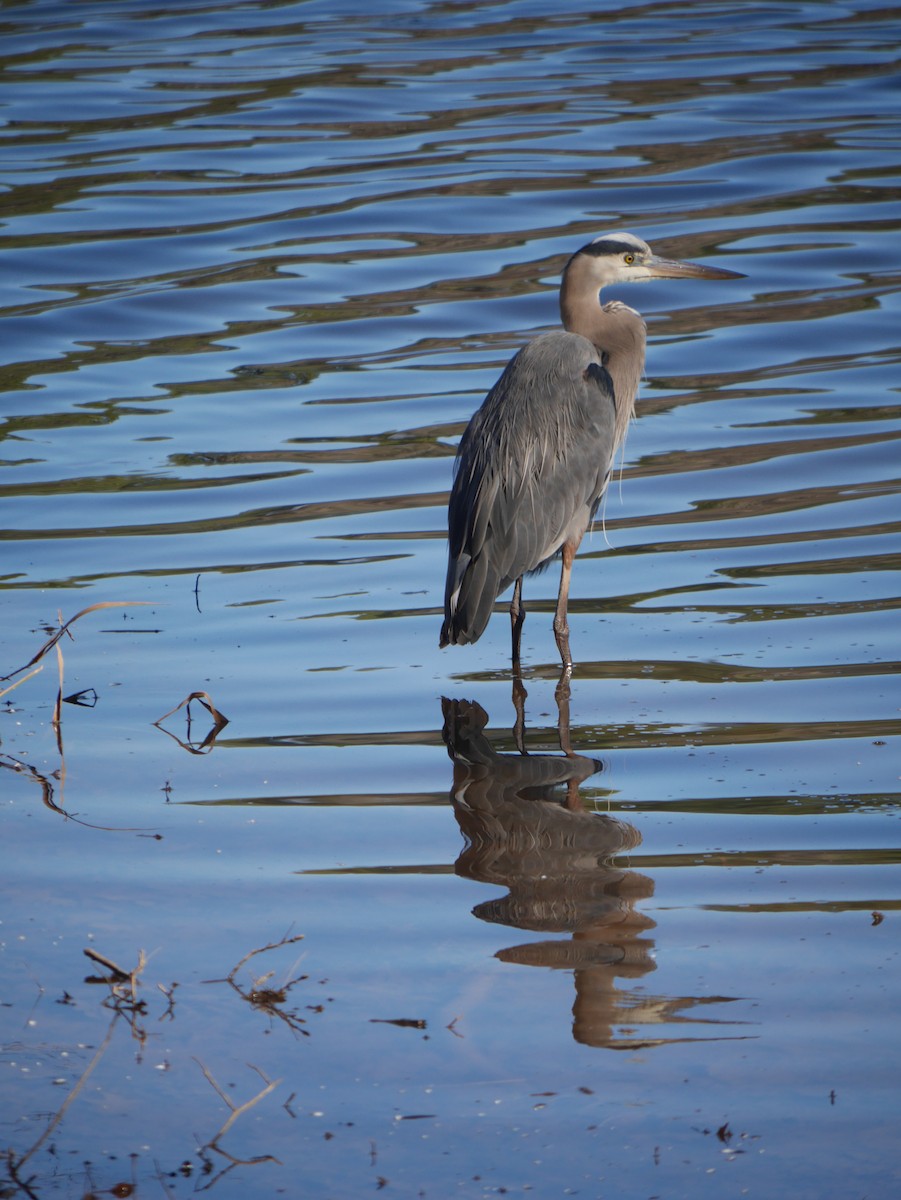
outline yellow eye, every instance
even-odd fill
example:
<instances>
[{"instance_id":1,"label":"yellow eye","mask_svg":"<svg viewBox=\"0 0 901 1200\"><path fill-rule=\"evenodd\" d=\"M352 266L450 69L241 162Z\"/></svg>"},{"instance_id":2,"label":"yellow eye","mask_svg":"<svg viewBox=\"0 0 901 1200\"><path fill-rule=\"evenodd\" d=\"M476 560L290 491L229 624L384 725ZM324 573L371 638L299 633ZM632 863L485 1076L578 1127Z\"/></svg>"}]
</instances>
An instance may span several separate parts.
<instances>
[{"instance_id":1,"label":"yellow eye","mask_svg":"<svg viewBox=\"0 0 901 1200\"><path fill-rule=\"evenodd\" d=\"M632 265L635 260L635 255L631 253L627 253L623 256L623 260L626 265Z\"/></svg>"}]
</instances>

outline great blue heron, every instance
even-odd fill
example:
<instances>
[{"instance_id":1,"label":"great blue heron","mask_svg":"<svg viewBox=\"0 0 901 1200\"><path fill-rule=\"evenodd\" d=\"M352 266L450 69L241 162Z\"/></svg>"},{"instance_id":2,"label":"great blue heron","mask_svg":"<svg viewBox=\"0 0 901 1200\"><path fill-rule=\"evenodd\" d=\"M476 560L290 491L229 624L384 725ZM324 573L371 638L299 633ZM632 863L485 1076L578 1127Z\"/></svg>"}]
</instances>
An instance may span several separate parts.
<instances>
[{"instance_id":1,"label":"great blue heron","mask_svg":"<svg viewBox=\"0 0 901 1200\"><path fill-rule=\"evenodd\" d=\"M645 242L628 232L606 232L576 252L564 268L559 294L563 330L539 335L514 356L468 425L458 449L448 511L449 557L440 645L474 643L484 631L498 595L514 583L511 612L514 669L518 671L523 610L522 576L543 569L558 552L563 559L553 629L565 671L571 668L567 606L573 559L607 486L615 453L625 437L644 367L646 330L641 314L618 301L600 305L599 290L612 283L661 278L735 279L743 276L725 269L657 257Z\"/></svg>"}]
</instances>

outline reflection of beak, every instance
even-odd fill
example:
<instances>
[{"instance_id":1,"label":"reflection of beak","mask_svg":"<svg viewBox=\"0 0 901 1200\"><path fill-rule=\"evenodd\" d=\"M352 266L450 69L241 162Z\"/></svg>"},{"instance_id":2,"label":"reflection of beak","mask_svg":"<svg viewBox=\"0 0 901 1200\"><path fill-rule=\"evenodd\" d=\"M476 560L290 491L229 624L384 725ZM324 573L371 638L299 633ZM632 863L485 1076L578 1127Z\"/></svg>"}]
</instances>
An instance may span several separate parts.
<instances>
[{"instance_id":1,"label":"reflection of beak","mask_svg":"<svg viewBox=\"0 0 901 1200\"><path fill-rule=\"evenodd\" d=\"M745 278L743 274L730 270L689 262L682 262L653 255L643 264L647 271L649 278L691 278L714 279L730 279Z\"/></svg>"}]
</instances>

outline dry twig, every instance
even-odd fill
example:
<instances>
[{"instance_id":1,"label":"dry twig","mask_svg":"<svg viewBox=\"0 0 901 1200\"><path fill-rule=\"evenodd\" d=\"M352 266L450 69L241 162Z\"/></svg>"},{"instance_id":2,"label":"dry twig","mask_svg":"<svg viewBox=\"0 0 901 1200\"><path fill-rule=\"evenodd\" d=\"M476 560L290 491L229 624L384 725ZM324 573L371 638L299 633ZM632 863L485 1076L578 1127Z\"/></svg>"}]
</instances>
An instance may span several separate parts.
<instances>
[{"instance_id":1,"label":"dry twig","mask_svg":"<svg viewBox=\"0 0 901 1200\"><path fill-rule=\"evenodd\" d=\"M104 1006L123 1016L128 1020L132 1033L142 1049L146 1041L146 1032L138 1019L147 1015L147 1003L137 995L139 979L147 964L147 956L143 949L139 951L138 964L130 971L122 968L112 960L88 947L82 952L90 959L106 969L110 974L103 976L88 976L85 982L106 984L110 990L110 994L104 1001Z\"/></svg>"},{"instance_id":2,"label":"dry twig","mask_svg":"<svg viewBox=\"0 0 901 1200\"><path fill-rule=\"evenodd\" d=\"M60 613L60 626L26 664L4 676L0 676L0 681L5 682L36 664L66 635L71 637L70 628L77 621L92 612L108 608L145 605L152 602L134 601L106 601L93 604L80 611L63 624Z\"/></svg>"},{"instance_id":3,"label":"dry twig","mask_svg":"<svg viewBox=\"0 0 901 1200\"><path fill-rule=\"evenodd\" d=\"M229 1116L215 1135L201 1147L198 1153L208 1171L212 1171L212 1162L207 1152L212 1150L228 1161L228 1165L199 1190L204 1191L209 1189L225 1174L236 1166L245 1166L271 1162L281 1165L279 1160L273 1155L260 1155L245 1159L239 1158L223 1148L219 1143L237 1120L272 1092L280 1084L282 1080L270 1081L261 1069L252 1064L246 1064L259 1075L266 1085L259 1093L241 1105L236 1105L218 1083L204 1064L195 1057L197 1063L207 1080L217 1093L229 1110Z\"/></svg>"},{"instance_id":4,"label":"dry twig","mask_svg":"<svg viewBox=\"0 0 901 1200\"><path fill-rule=\"evenodd\" d=\"M296 1011L281 1008L293 987L307 979L306 975L289 978L300 959L296 960L288 973L288 981L279 987L266 986L273 977L273 970L253 979L249 987L242 987L237 981L236 976L240 969L256 956L291 945L303 940L304 935L286 935L279 941L253 950L244 955L224 979L244 1000L257 1009L284 1022L295 1033L309 1036L309 1031L303 1028L306 1022Z\"/></svg>"},{"instance_id":5,"label":"dry twig","mask_svg":"<svg viewBox=\"0 0 901 1200\"><path fill-rule=\"evenodd\" d=\"M88 828L106 831L129 832L144 832L140 827L119 827L107 826L89 822L67 811L60 802L54 799L54 786L50 779L41 773L31 764L0 752L0 768L5 768L29 777L40 786L45 807L69 820ZM59 769L55 774L62 794L65 778L65 763L63 759Z\"/></svg>"},{"instance_id":6,"label":"dry twig","mask_svg":"<svg viewBox=\"0 0 901 1200\"><path fill-rule=\"evenodd\" d=\"M11 1148L7 1154L7 1167L11 1178L29 1197L34 1195L29 1186L31 1179L24 1181L18 1176L22 1167L40 1148L59 1124L68 1109L81 1091L103 1056L111 1042L115 1027L122 1013L117 1011L114 1014L104 1039L88 1065L38 1139L25 1153L17 1158Z\"/></svg>"},{"instance_id":7,"label":"dry twig","mask_svg":"<svg viewBox=\"0 0 901 1200\"><path fill-rule=\"evenodd\" d=\"M219 733L229 722L228 718L218 711L208 693L204 691L194 691L172 709L153 723L185 749L194 754L204 754L212 748ZM213 726L201 743L194 744L191 739L191 702L197 700L210 714L213 719ZM184 707L186 709L187 733L184 740L164 728L162 722Z\"/></svg>"},{"instance_id":8,"label":"dry twig","mask_svg":"<svg viewBox=\"0 0 901 1200\"><path fill-rule=\"evenodd\" d=\"M43 666L37 666L25 676L0 691L0 698L12 691L19 686L38 674L43 670ZM4 676L4 680L11 678L11 676Z\"/></svg>"}]
</instances>

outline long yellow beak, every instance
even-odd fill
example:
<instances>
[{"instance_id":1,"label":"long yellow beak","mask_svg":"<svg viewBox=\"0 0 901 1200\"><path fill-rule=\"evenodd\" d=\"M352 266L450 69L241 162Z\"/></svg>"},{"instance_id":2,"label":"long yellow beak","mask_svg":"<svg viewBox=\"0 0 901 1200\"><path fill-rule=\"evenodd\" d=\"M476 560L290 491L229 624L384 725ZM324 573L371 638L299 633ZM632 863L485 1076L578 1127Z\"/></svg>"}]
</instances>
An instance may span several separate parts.
<instances>
[{"instance_id":1,"label":"long yellow beak","mask_svg":"<svg viewBox=\"0 0 901 1200\"><path fill-rule=\"evenodd\" d=\"M649 278L691 278L714 279L731 279L746 278L743 274L731 270L694 263L667 259L653 255L642 264L647 271Z\"/></svg>"}]
</instances>

